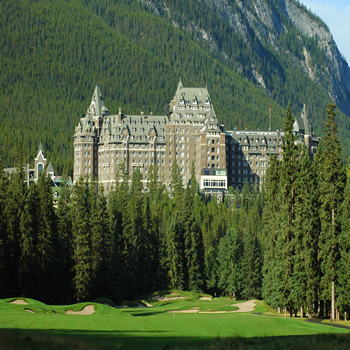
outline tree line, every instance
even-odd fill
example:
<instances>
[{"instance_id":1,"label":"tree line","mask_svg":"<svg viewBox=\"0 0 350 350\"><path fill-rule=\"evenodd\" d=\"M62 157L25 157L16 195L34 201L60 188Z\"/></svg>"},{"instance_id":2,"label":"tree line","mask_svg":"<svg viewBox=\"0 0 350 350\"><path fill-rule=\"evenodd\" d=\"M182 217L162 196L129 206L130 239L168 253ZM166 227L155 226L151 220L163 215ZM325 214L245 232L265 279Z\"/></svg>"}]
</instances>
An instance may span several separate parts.
<instances>
[{"instance_id":1,"label":"tree line","mask_svg":"<svg viewBox=\"0 0 350 350\"><path fill-rule=\"evenodd\" d=\"M37 183L27 187L22 167L9 179L1 170L0 191L0 209L2 213L0 221L0 298L17 295L29 297L49 303L69 303L75 301L93 300L99 297L108 297L117 303L154 291L171 288L196 292L209 291L218 295L222 293L240 298L261 297L261 254L258 235L263 207L263 194L258 192L249 193L247 184L241 194L234 191L225 202L218 202L216 197L208 198L199 191L193 168L190 186L183 187L179 166L174 162L170 189L157 179L158 169L153 167L148 184L148 191L144 192L141 172L137 169L131 174L123 173L107 197L103 189L96 181L87 181L82 178L72 188L65 180L61 186L60 196L56 208L52 201L51 179L42 172ZM231 258L236 260L229 264Z\"/></svg>"},{"instance_id":2,"label":"tree line","mask_svg":"<svg viewBox=\"0 0 350 350\"><path fill-rule=\"evenodd\" d=\"M324 137L312 163L305 147L296 144L296 136L292 133L294 121L289 107L286 120L283 153L283 160L271 159L266 184L266 199L264 211L264 232L263 298L277 310L283 310L291 315L300 311L301 315L330 315L332 321L339 317L339 313L349 312L349 292L348 288L349 264L349 200L350 182L346 180L346 174L341 161L341 150L337 135L335 104L330 103L326 112L327 120L324 126Z\"/></svg>"},{"instance_id":3,"label":"tree line","mask_svg":"<svg viewBox=\"0 0 350 350\"><path fill-rule=\"evenodd\" d=\"M95 299L104 296L119 303L156 290L175 289L226 295L240 299L263 298L276 310L291 314L330 316L334 319L350 310L350 294L347 287L350 275L350 185L342 164L337 131L335 105L331 104L327 108L324 138L312 162L305 145L297 142L293 129L294 118L289 107L287 112L282 159L271 156L265 186L260 190L244 185L241 193L231 189L223 202L200 192L193 167L190 185L183 186L178 164L174 161L170 188L157 179L158 169L154 167L149 178L146 192L143 187L142 175L137 168L132 174L121 173L107 197L98 182L81 179L72 188L64 181L57 206L53 205L50 179L42 172L37 183L27 187L21 165L23 157L19 151L18 171L9 179L0 170L0 297L22 296L31 297L49 303L65 303Z\"/></svg>"}]
</instances>

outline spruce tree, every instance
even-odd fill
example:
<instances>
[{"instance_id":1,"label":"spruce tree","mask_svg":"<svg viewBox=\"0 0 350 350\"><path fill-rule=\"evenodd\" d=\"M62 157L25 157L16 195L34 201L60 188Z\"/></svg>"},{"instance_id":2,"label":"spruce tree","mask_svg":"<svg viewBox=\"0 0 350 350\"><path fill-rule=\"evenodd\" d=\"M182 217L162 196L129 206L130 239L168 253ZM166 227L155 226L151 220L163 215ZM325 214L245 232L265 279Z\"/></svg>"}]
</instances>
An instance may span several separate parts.
<instances>
[{"instance_id":1,"label":"spruce tree","mask_svg":"<svg viewBox=\"0 0 350 350\"><path fill-rule=\"evenodd\" d=\"M258 223L260 223L261 219L259 211L259 203L257 199L249 211L246 228L243 232L243 247L242 270L242 296L246 299L257 298L261 298L262 280L261 272L262 264L261 250L257 235L261 227Z\"/></svg>"},{"instance_id":2,"label":"spruce tree","mask_svg":"<svg viewBox=\"0 0 350 350\"><path fill-rule=\"evenodd\" d=\"M218 287L226 293L226 294L235 298L240 298L242 291L242 266L243 244L242 239L237 231L233 229L229 229L226 235L220 239L218 250Z\"/></svg>"},{"instance_id":3,"label":"spruce tree","mask_svg":"<svg viewBox=\"0 0 350 350\"><path fill-rule=\"evenodd\" d=\"M119 182L119 175L118 173L116 184L111 190L109 194L108 208L109 220L109 228L111 235L111 243L108 251L110 255L108 257L109 264L108 273L108 279L109 283L107 295L116 302L121 303L124 299L123 273L122 256L123 246L124 248L123 239L123 214L124 204L126 200L122 193L122 186Z\"/></svg>"},{"instance_id":4,"label":"spruce tree","mask_svg":"<svg viewBox=\"0 0 350 350\"><path fill-rule=\"evenodd\" d=\"M295 223L294 221L295 233L294 248L295 252L293 276L293 283L292 296L294 304L301 309L301 318L306 310L310 315L316 312L319 280L317 255L320 226L318 211L317 189L316 174L312 166L308 150L302 146L300 154L300 171L297 176L296 183L298 191L295 203Z\"/></svg>"},{"instance_id":5,"label":"spruce tree","mask_svg":"<svg viewBox=\"0 0 350 350\"><path fill-rule=\"evenodd\" d=\"M51 179L44 171L39 174L38 187L39 207L40 219L38 222L38 243L37 247L38 255L39 273L42 280L41 287L42 299L44 302L57 303L59 302L58 289L53 286L55 286L59 277L56 268L58 260L56 255L58 242L57 231L56 216L53 204L53 200L51 186Z\"/></svg>"},{"instance_id":6,"label":"spruce tree","mask_svg":"<svg viewBox=\"0 0 350 350\"><path fill-rule=\"evenodd\" d=\"M285 310L285 316L288 308L291 316L294 306L291 295L293 287L292 284L294 264L294 245L295 231L294 227L295 223L295 204L297 193L296 178L298 171L298 157L297 146L295 145L296 137L293 132L293 128L294 118L291 111L290 106L288 106L284 129L283 159L281 165L280 193L280 199L281 207L276 217L280 225L276 245L276 253L277 289L281 303Z\"/></svg>"},{"instance_id":7,"label":"spruce tree","mask_svg":"<svg viewBox=\"0 0 350 350\"><path fill-rule=\"evenodd\" d=\"M90 196L88 183L85 182L83 177L80 177L76 183L73 192L71 210L72 208L72 229L73 243L74 275L73 282L75 295L77 302L81 302L86 299L87 299L90 294L90 289L92 277L91 246L91 223L90 221L91 215Z\"/></svg>"},{"instance_id":8,"label":"spruce tree","mask_svg":"<svg viewBox=\"0 0 350 350\"><path fill-rule=\"evenodd\" d=\"M169 284L171 288L183 290L185 286L184 273L184 250L183 233L181 225L178 218L178 214L175 210L170 220L170 223L167 228L166 243L166 249L168 272Z\"/></svg>"},{"instance_id":9,"label":"spruce tree","mask_svg":"<svg viewBox=\"0 0 350 350\"><path fill-rule=\"evenodd\" d=\"M339 278L338 297L338 304L342 313L350 314L350 295L349 290L350 268L350 184L349 175L348 175L346 185L344 193L344 199L342 205L342 219L341 226L340 249L340 254L341 256L338 273ZM349 174L349 164L346 172Z\"/></svg>"},{"instance_id":10,"label":"spruce tree","mask_svg":"<svg viewBox=\"0 0 350 350\"><path fill-rule=\"evenodd\" d=\"M63 304L68 304L72 298L72 292L73 268L74 264L73 257L73 240L72 231L71 202L71 198L73 187L69 185L67 177L64 177L60 185L60 194L57 206L57 226L59 245L58 243L59 252L58 256L59 266L60 301Z\"/></svg>"},{"instance_id":11,"label":"spruce tree","mask_svg":"<svg viewBox=\"0 0 350 350\"><path fill-rule=\"evenodd\" d=\"M6 192L8 185L8 179L4 173L2 151L0 147L0 213L3 213L0 216L0 298L5 297L7 288L6 275L5 247L6 236L7 232L5 213L6 201Z\"/></svg>"},{"instance_id":12,"label":"spruce tree","mask_svg":"<svg viewBox=\"0 0 350 350\"><path fill-rule=\"evenodd\" d=\"M141 181L142 177L140 170L136 168L133 173L131 186L130 189L129 200L126 209L125 215L123 215L123 240L124 244L123 255L124 269L127 276L125 287L128 298L132 298L142 293L143 291L143 286L140 282L142 279L141 272L143 268L145 248L142 238L144 233L143 229L142 210L142 194L143 186Z\"/></svg>"},{"instance_id":13,"label":"spruce tree","mask_svg":"<svg viewBox=\"0 0 350 350\"><path fill-rule=\"evenodd\" d=\"M339 239L341 231L341 204L343 200L343 194L345 183L345 173L342 165L341 154L341 148L338 140L336 119L335 104L331 102L328 106L326 113L327 120L325 124L324 133L325 133L323 147L322 177L320 183L320 199L321 205L320 209L321 229L319 244L319 256L322 274L321 281L321 292L324 300L331 300L331 320L335 320L336 294L336 288L338 287L337 266L340 260L339 245Z\"/></svg>"},{"instance_id":14,"label":"spruce tree","mask_svg":"<svg viewBox=\"0 0 350 350\"><path fill-rule=\"evenodd\" d=\"M39 256L38 247L38 234L39 220L41 219L40 204L37 185L33 183L30 188L26 200L25 207L22 213L20 222L21 240L21 258L19 272L19 282L21 293L28 297L40 299L42 295L41 284L42 276L40 272L40 265L38 260Z\"/></svg>"},{"instance_id":15,"label":"spruce tree","mask_svg":"<svg viewBox=\"0 0 350 350\"><path fill-rule=\"evenodd\" d=\"M94 193L91 217L91 250L92 272L92 289L91 293L94 298L105 296L106 291L108 291L108 279L109 261L110 255L109 250L111 247L111 237L109 229L109 222L107 204L103 186L99 186L98 193ZM95 183L93 181L90 186L95 187Z\"/></svg>"},{"instance_id":16,"label":"spruce tree","mask_svg":"<svg viewBox=\"0 0 350 350\"><path fill-rule=\"evenodd\" d=\"M19 276L21 253L21 228L21 218L25 208L28 186L26 182L26 177L24 171L24 164L22 148L19 147L17 156L16 171L11 177L6 193L6 198L4 212L2 213L3 217L6 222L6 235L4 247L5 253L5 259L6 273L5 277L8 295L19 295Z\"/></svg>"},{"instance_id":17,"label":"spruce tree","mask_svg":"<svg viewBox=\"0 0 350 350\"><path fill-rule=\"evenodd\" d=\"M280 202L279 192L280 188L280 180L281 164L275 155L270 158L270 165L267 171L266 182L265 205L263 217L264 226L263 233L262 248L264 252L263 269L262 267L263 275L263 284L262 295L264 300L265 300L276 309L281 306L279 295L277 288L276 259L276 244L279 233L279 223L277 218Z\"/></svg>"}]
</instances>

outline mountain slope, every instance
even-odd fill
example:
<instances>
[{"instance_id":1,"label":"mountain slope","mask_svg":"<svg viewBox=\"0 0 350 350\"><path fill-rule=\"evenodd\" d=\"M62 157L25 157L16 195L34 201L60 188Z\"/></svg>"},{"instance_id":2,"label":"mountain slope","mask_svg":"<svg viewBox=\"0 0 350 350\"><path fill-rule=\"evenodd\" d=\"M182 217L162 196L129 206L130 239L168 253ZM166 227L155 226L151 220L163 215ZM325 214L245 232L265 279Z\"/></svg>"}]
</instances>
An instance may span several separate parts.
<instances>
[{"instance_id":1,"label":"mountain slope","mask_svg":"<svg viewBox=\"0 0 350 350\"><path fill-rule=\"evenodd\" d=\"M76 0L56 2L48 0L20 0L16 2L5 0L0 3L0 118L2 125L0 144L4 150L6 165L14 165L17 145L22 142L27 161L36 154L38 144L42 139L45 152L59 172L71 173L73 153L72 137L75 126L87 108L96 82L101 85L107 106L113 114L121 107L125 112L138 113L142 110L161 113L173 95L180 75L185 85L207 85L219 119L227 128L266 128L268 124L268 104L272 103L274 129L282 129L286 105L290 99L294 114L299 114L303 103L307 104L316 131L321 132L326 106L330 99L322 83L327 79L316 70L320 77L320 84L311 80L295 57L302 57L300 51L305 47L312 57L308 64L312 66L313 57L324 57L316 40L305 38L287 18L280 7L276 13L281 17L272 17L274 28L280 24L280 34L277 41L281 48L289 47L289 54L282 50L277 51L250 27L248 10L258 18L261 31L266 27L262 19L269 23L268 12L256 11L251 6L245 12L241 8L245 2L228 1L226 6L221 11L222 1L202 1L188 0L156 2L141 2L137 0ZM340 138L346 149L349 142L349 119L340 111L338 120L341 128ZM238 18L243 21L230 22L230 10ZM275 29L271 29L266 37L273 37ZM240 28L241 32L233 30L233 23ZM295 35L300 36L305 46L299 39L295 40ZM283 24L288 30L283 31Z\"/></svg>"}]
</instances>

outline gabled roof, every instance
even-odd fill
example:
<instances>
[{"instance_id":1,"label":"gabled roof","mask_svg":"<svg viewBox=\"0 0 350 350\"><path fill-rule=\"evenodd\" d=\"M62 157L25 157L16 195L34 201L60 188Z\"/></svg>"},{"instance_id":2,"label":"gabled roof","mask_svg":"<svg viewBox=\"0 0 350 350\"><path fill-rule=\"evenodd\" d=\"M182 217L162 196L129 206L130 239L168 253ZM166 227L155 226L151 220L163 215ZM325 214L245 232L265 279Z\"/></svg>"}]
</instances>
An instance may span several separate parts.
<instances>
[{"instance_id":1,"label":"gabled roof","mask_svg":"<svg viewBox=\"0 0 350 350\"><path fill-rule=\"evenodd\" d=\"M204 122L208 117L216 119L216 115L209 94L207 87L184 87L180 79L177 89L176 93L172 102L172 121L181 120L193 122ZM217 123L217 120L214 121Z\"/></svg>"},{"instance_id":2,"label":"gabled roof","mask_svg":"<svg viewBox=\"0 0 350 350\"><path fill-rule=\"evenodd\" d=\"M311 122L309 121L307 113L305 104L304 103L303 108L300 117L295 117L295 121L293 127L293 131L306 134L307 135L311 135L313 131L312 128Z\"/></svg>"},{"instance_id":3,"label":"gabled roof","mask_svg":"<svg viewBox=\"0 0 350 350\"><path fill-rule=\"evenodd\" d=\"M100 116L102 115L101 111L108 111L108 110L105 105L102 94L101 90L100 85L96 84L95 88L91 101L90 106L87 113L96 116Z\"/></svg>"},{"instance_id":4,"label":"gabled roof","mask_svg":"<svg viewBox=\"0 0 350 350\"><path fill-rule=\"evenodd\" d=\"M50 162L47 168L47 173L54 173L54 169L51 162Z\"/></svg>"}]
</instances>

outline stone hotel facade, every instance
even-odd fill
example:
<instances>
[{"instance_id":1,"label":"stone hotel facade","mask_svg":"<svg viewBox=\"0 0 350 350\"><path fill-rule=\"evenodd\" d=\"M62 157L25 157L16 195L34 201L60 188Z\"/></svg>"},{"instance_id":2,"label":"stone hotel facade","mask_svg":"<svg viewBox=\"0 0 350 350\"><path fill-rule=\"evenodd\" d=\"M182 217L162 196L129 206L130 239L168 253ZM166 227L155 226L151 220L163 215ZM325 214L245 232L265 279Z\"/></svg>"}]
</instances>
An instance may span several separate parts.
<instances>
[{"instance_id":1,"label":"stone hotel facade","mask_svg":"<svg viewBox=\"0 0 350 350\"><path fill-rule=\"evenodd\" d=\"M275 131L246 131L241 130L225 131L223 125L219 123L207 88L183 87L180 79L176 93L169 106L169 113L165 115L144 114L136 115L124 115L120 107L117 114L111 114L105 105L100 86L96 85L91 102L85 117L81 118L74 135L74 170L73 181L76 182L80 176L97 178L104 186L107 193L116 180L118 169L121 170L121 166L130 173L136 168L140 168L143 178L144 186L147 187L150 165L158 167L159 177L166 185L170 185L172 164L176 160L179 166L184 185L190 181L192 164L194 164L198 183L203 192L226 192L229 186L242 189L244 182L256 186L262 183L272 154L282 156L283 132ZM298 135L297 143L304 143L311 155L315 154L320 139L314 136L304 107L301 116L296 118L293 131Z\"/></svg>"}]
</instances>

